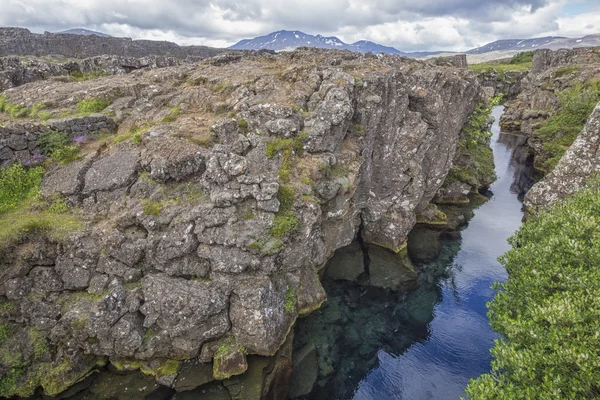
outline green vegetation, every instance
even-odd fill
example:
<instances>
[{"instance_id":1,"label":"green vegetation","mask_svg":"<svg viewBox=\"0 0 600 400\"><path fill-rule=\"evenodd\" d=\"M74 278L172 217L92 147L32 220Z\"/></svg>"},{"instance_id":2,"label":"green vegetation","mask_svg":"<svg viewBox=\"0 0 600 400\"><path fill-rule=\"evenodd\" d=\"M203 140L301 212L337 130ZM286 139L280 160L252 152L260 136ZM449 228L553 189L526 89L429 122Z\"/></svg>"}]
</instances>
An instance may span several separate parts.
<instances>
[{"instance_id":1,"label":"green vegetation","mask_svg":"<svg viewBox=\"0 0 600 400\"><path fill-rule=\"evenodd\" d=\"M353 125L352 126L352 131L357 134L361 136L362 136L366 133L366 129L367 130L365 126L360 124L355 124Z\"/></svg>"},{"instance_id":2,"label":"green vegetation","mask_svg":"<svg viewBox=\"0 0 600 400\"><path fill-rule=\"evenodd\" d=\"M248 132L248 122L244 119L239 119L238 122L238 127L243 130L244 134L247 134Z\"/></svg>"},{"instance_id":3,"label":"green vegetation","mask_svg":"<svg viewBox=\"0 0 600 400\"><path fill-rule=\"evenodd\" d=\"M44 337L41 334L34 326L29 329L29 339L32 345L34 357L38 360L44 358L50 351L48 340Z\"/></svg>"},{"instance_id":4,"label":"green vegetation","mask_svg":"<svg viewBox=\"0 0 600 400\"><path fill-rule=\"evenodd\" d=\"M141 203L145 215L149 215L156 216L160 215L163 205L162 203L157 201L143 200Z\"/></svg>"},{"instance_id":5,"label":"green vegetation","mask_svg":"<svg viewBox=\"0 0 600 400\"><path fill-rule=\"evenodd\" d=\"M534 137L538 139L542 142L544 154L536 158L535 163L535 167L545 173L552 171L569 146L573 143L580 131L582 130L586 120L589 116L600 99L600 81L594 81L575 85L556 94L559 100L560 107L557 113L553 115L538 128L534 133Z\"/></svg>"},{"instance_id":6,"label":"green vegetation","mask_svg":"<svg viewBox=\"0 0 600 400\"><path fill-rule=\"evenodd\" d=\"M32 107L22 106L12 103L8 101L5 95L1 95L0 98L0 112L6 113L12 119L31 117L32 118L47 119L51 117L49 113L41 111L47 106L43 103L34 105Z\"/></svg>"},{"instance_id":7,"label":"green vegetation","mask_svg":"<svg viewBox=\"0 0 600 400\"><path fill-rule=\"evenodd\" d=\"M41 167L29 168L27 169L19 164L14 164L10 167L5 169L0 169L0 215L16 209L24 203L29 198L37 194L40 183L44 174L44 169Z\"/></svg>"},{"instance_id":8,"label":"green vegetation","mask_svg":"<svg viewBox=\"0 0 600 400\"><path fill-rule=\"evenodd\" d=\"M597 364L600 347L598 323L600 312L600 194L600 178L595 178L578 194L555 205L551 210L542 212L536 217L527 221L509 240L512 248L499 259L509 272L508 282L495 284L498 291L492 302L488 303L491 326L505 338L497 340L491 352L494 358L491 372L471 381L466 391L471 399L590 399L600 397L600 369Z\"/></svg>"},{"instance_id":9,"label":"green vegetation","mask_svg":"<svg viewBox=\"0 0 600 400\"><path fill-rule=\"evenodd\" d=\"M136 145L140 145L142 142L142 134L149 130L154 124L148 122L138 126L133 126L126 132L113 137L113 144L120 143L129 140Z\"/></svg>"},{"instance_id":10,"label":"green vegetation","mask_svg":"<svg viewBox=\"0 0 600 400\"><path fill-rule=\"evenodd\" d=\"M493 107L499 104L502 98L501 94L492 99L486 104L482 104L476 108L463 128L459 145L458 151L468 155L472 162L466 166L454 166L449 172L446 179L446 183L450 183L456 181L465 182L476 188L480 186L482 182L493 181L496 177L494 168L493 155L492 151L489 146L489 140L491 133L488 129L488 122Z\"/></svg>"},{"instance_id":11,"label":"green vegetation","mask_svg":"<svg viewBox=\"0 0 600 400\"><path fill-rule=\"evenodd\" d=\"M571 66L566 66L564 67L558 68L555 72L555 76L558 77L568 74L576 73L580 71L580 69L579 67Z\"/></svg>"},{"instance_id":12,"label":"green vegetation","mask_svg":"<svg viewBox=\"0 0 600 400\"><path fill-rule=\"evenodd\" d=\"M268 158L273 159L277 154L281 153L283 156L283 160L280 169L278 173L278 177L282 182L286 183L290 182L292 169L294 162L294 155L303 155L303 151L304 141L308 138L309 134L303 131L300 135L291 139L285 139L277 138L273 139L267 144L266 153Z\"/></svg>"},{"instance_id":13,"label":"green vegetation","mask_svg":"<svg viewBox=\"0 0 600 400\"><path fill-rule=\"evenodd\" d=\"M292 286L289 286L285 294L284 307L287 312L292 313L296 311L296 301L297 303L295 292Z\"/></svg>"},{"instance_id":14,"label":"green vegetation","mask_svg":"<svg viewBox=\"0 0 600 400\"><path fill-rule=\"evenodd\" d=\"M110 105L110 100L103 98L90 98L88 99L84 99L77 104L77 110L80 115L86 115L94 113L98 113L106 108Z\"/></svg>"},{"instance_id":15,"label":"green vegetation","mask_svg":"<svg viewBox=\"0 0 600 400\"><path fill-rule=\"evenodd\" d=\"M11 328L8 325L4 324L0 324L0 344L1 346L4 342L9 336L11 332Z\"/></svg>"},{"instance_id":16,"label":"green vegetation","mask_svg":"<svg viewBox=\"0 0 600 400\"><path fill-rule=\"evenodd\" d=\"M229 336L220 340L220 344L213 358L213 376L218 380L224 380L230 378L231 376L243 373L245 371L231 370L225 370L223 367L223 362L231 353L240 353L247 354L247 350L241 345L237 343L234 337Z\"/></svg>"},{"instance_id":17,"label":"green vegetation","mask_svg":"<svg viewBox=\"0 0 600 400\"><path fill-rule=\"evenodd\" d=\"M38 141L42 154L50 157L61 164L67 164L80 158L78 154L79 150L78 147L74 145L72 140L65 132L51 131L49 132L40 134Z\"/></svg>"},{"instance_id":18,"label":"green vegetation","mask_svg":"<svg viewBox=\"0 0 600 400\"><path fill-rule=\"evenodd\" d=\"M488 63L474 64L469 65L468 68L472 70L477 72L490 71L495 70L499 75L501 79L504 79L505 72L510 71L528 71L531 67L531 61L518 63L513 63L512 58L509 62L501 64Z\"/></svg>"},{"instance_id":19,"label":"green vegetation","mask_svg":"<svg viewBox=\"0 0 600 400\"><path fill-rule=\"evenodd\" d=\"M169 123L175 121L176 117L180 114L181 110L180 109L180 105L178 104L170 110L169 114L164 117L161 121L163 123Z\"/></svg>"},{"instance_id":20,"label":"green vegetation","mask_svg":"<svg viewBox=\"0 0 600 400\"><path fill-rule=\"evenodd\" d=\"M298 218L293 213L293 205L295 197L295 191L293 187L285 185L280 185L278 193L278 199L280 203L280 208L274 218L272 226L270 230L271 235L276 238L282 238L288 234L296 230L299 224Z\"/></svg>"},{"instance_id":21,"label":"green vegetation","mask_svg":"<svg viewBox=\"0 0 600 400\"><path fill-rule=\"evenodd\" d=\"M100 71L88 73L83 73L79 71L75 71L70 73L70 77L75 81L80 82L98 78L100 77L109 76L112 74L102 71Z\"/></svg>"},{"instance_id":22,"label":"green vegetation","mask_svg":"<svg viewBox=\"0 0 600 400\"><path fill-rule=\"evenodd\" d=\"M519 64L528 63L532 62L535 51L525 51L527 52L522 52L515 55L511 58L510 63L511 64Z\"/></svg>"}]
</instances>

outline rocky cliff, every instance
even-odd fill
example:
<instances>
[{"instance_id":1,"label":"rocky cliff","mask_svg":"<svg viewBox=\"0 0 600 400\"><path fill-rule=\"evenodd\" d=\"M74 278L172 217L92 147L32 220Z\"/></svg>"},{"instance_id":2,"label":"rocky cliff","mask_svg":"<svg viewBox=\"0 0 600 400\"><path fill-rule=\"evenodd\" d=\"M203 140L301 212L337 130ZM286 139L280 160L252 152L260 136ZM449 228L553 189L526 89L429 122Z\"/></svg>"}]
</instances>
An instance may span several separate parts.
<instances>
[{"instance_id":1,"label":"rocky cliff","mask_svg":"<svg viewBox=\"0 0 600 400\"><path fill-rule=\"evenodd\" d=\"M523 81L521 91L517 98L506 103L506 109L500 121L503 130L521 132L529 136L528 143L535 157L535 168L543 174L550 172L575 138L589 114L600 97L600 48L580 48L570 50L564 49L556 51L540 50L535 53L530 73Z\"/></svg>"},{"instance_id":2,"label":"rocky cliff","mask_svg":"<svg viewBox=\"0 0 600 400\"><path fill-rule=\"evenodd\" d=\"M151 56L169 56L182 59L188 57L203 59L222 53L225 49L217 49L204 46L180 46L174 43L165 41L137 40L126 38L105 37L94 35L76 35L61 33L53 33L35 34L24 28L0 28L0 56L34 56L61 55L67 57L81 59L104 55L109 55L139 58Z\"/></svg>"},{"instance_id":3,"label":"rocky cliff","mask_svg":"<svg viewBox=\"0 0 600 400\"><path fill-rule=\"evenodd\" d=\"M486 100L474 74L462 68L438 67L400 57L301 49L287 54L224 54L200 64L137 71L79 82L35 81L4 92L4 109L21 110L12 118L4 114L11 140L45 131L58 132L56 117L79 117L93 104L118 127L118 133L86 131L77 144L78 158L69 164L48 160L40 192L48 202L59 201L68 205L68 217L79 220L79 228L64 236L51 235L55 226L20 230L2 244L0 258L0 314L10 333L0 349L13 355L2 359L0 369L10 376L10 386L1 386L4 394L30 395L39 385L51 396L86 376L97 364L109 362L118 369L141 369L169 387L178 381L179 361L198 357L211 379L224 379L243 373L253 361L247 355L283 357L280 349L297 317L317 309L326 298L317 273L336 250L351 243L359 234L362 241L397 260L397 269L373 272L367 283L396 290L412 287L416 274L406 254L406 240L419 215L435 214L429 205L451 169L460 133L478 104ZM18 211L35 219L37 208ZM9 229L15 216L2 216ZM35 148L38 137L34 135L26 146ZM268 384L262 397L273 396ZM0 152L10 145L2 141Z\"/></svg>"},{"instance_id":4,"label":"rocky cliff","mask_svg":"<svg viewBox=\"0 0 600 400\"><path fill-rule=\"evenodd\" d=\"M559 199L570 196L578 192L592 176L600 174L600 103L598 103L580 134L561 159L555 169L532 187L525 197L524 203L530 214L534 214L545 208L549 207Z\"/></svg>"}]
</instances>

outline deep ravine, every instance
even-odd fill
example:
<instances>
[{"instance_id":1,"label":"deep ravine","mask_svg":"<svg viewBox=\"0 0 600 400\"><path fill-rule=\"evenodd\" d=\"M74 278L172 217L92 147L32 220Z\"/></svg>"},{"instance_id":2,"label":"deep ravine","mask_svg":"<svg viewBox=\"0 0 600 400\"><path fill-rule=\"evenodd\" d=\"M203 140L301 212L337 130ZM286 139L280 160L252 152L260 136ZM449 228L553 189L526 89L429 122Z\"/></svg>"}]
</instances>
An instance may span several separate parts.
<instances>
[{"instance_id":1,"label":"deep ravine","mask_svg":"<svg viewBox=\"0 0 600 400\"><path fill-rule=\"evenodd\" d=\"M500 133L498 121L504 109L500 106L493 109L492 146L498 179L490 188L493 195L490 200L477 209L474 217L461 233L461 238L443 241L442 255L434 262L421 265L421 288L407 295L394 295L380 290L347 283L324 281L329 299L322 309L297 324L296 348L312 341L317 349L320 374L310 395L305 399L457 399L464 395L464 389L470 378L489 371L491 359L489 351L498 335L490 329L486 313L486 303L493 297L492 282L508 278L506 272L496 259L510 248L506 240L520 226L522 217L521 203L517 197L531 185L531 175L523 148L523 137L512 134Z\"/></svg>"}]
</instances>

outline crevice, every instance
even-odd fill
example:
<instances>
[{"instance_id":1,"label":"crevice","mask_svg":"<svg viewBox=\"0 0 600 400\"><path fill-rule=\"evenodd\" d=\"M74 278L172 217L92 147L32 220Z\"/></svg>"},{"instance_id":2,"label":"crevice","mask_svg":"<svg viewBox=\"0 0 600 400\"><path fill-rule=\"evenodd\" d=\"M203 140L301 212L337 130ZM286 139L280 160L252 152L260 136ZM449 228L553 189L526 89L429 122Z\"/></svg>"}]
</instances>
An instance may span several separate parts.
<instances>
[{"instance_id":1,"label":"crevice","mask_svg":"<svg viewBox=\"0 0 600 400\"><path fill-rule=\"evenodd\" d=\"M362 213L360 215L360 220L361 220L357 234L356 239L360 246L363 252L363 263L364 269L366 276L370 276L370 269L369 271L370 263L370 259L368 249L368 247L364 241L362 234L364 227L364 223Z\"/></svg>"}]
</instances>

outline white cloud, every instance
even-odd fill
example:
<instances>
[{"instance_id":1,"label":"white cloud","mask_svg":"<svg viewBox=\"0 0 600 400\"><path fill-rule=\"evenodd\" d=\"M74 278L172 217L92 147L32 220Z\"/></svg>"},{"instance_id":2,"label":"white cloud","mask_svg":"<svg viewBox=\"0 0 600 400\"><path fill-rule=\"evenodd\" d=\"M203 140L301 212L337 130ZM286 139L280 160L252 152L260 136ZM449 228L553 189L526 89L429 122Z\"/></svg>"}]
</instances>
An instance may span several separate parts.
<instances>
[{"instance_id":1,"label":"white cloud","mask_svg":"<svg viewBox=\"0 0 600 400\"><path fill-rule=\"evenodd\" d=\"M6 0L0 0L0 25L26 27L38 32L45 30L56 31L77 27L99 30L115 36L174 41L180 44L202 44L221 47L233 44L243 38L249 38L281 29L300 30L313 34L336 35L349 42L366 39L407 51L418 50L463 50L503 38L528 37L552 34L574 36L600 31L600 12L590 12L576 16L561 16L561 7L574 2L565 0L419 0L312 0L277 2L266 0Z\"/></svg>"}]
</instances>

